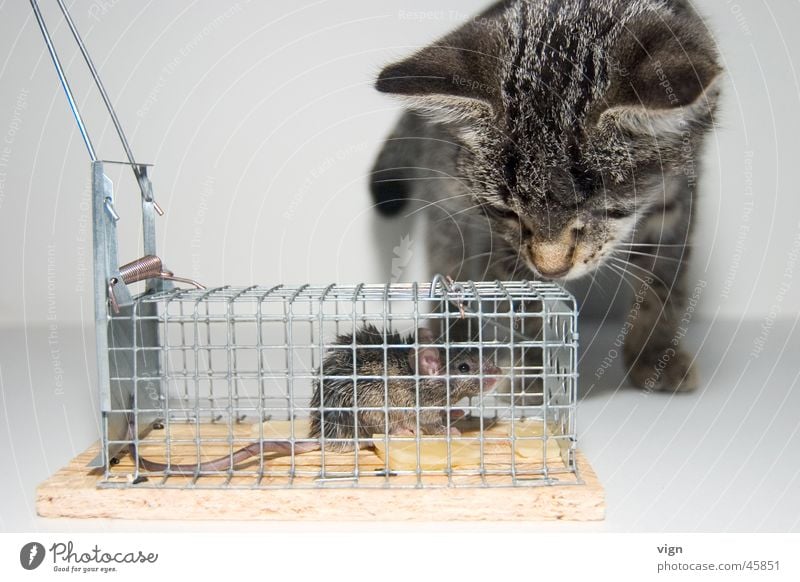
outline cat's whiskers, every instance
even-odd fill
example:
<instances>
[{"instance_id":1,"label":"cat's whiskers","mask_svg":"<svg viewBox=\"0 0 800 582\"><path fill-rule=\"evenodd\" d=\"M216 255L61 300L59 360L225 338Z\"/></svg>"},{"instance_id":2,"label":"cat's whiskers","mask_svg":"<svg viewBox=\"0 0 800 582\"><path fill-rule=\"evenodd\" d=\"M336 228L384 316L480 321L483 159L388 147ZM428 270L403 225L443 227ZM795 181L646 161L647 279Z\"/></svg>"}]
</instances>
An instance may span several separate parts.
<instances>
[{"instance_id":1,"label":"cat's whiskers","mask_svg":"<svg viewBox=\"0 0 800 582\"><path fill-rule=\"evenodd\" d=\"M627 265L636 268L640 272L644 274L648 277L652 278L659 283L666 289L671 289L673 285L669 285L652 271L645 268L631 261L626 261L618 257L616 257L617 260L622 262Z\"/></svg>"},{"instance_id":2,"label":"cat's whiskers","mask_svg":"<svg viewBox=\"0 0 800 582\"><path fill-rule=\"evenodd\" d=\"M529 270L524 260L519 254L511 253L509 255L498 260L494 265L502 267L506 270L510 271L512 275L521 267ZM513 265L509 264L513 260Z\"/></svg>"},{"instance_id":3,"label":"cat's whiskers","mask_svg":"<svg viewBox=\"0 0 800 582\"><path fill-rule=\"evenodd\" d=\"M621 241L621 242L614 243L618 246L635 247L645 247L668 248L687 248L693 246L689 243L685 244L667 244L645 243L638 243Z\"/></svg>"},{"instance_id":4,"label":"cat's whiskers","mask_svg":"<svg viewBox=\"0 0 800 582\"><path fill-rule=\"evenodd\" d=\"M587 296L590 294L592 289L597 288L601 295L606 296L603 290L601 285L597 285L597 281L596 281L598 273L599 273L599 269L593 269L591 272L591 282L586 292Z\"/></svg>"},{"instance_id":5,"label":"cat's whiskers","mask_svg":"<svg viewBox=\"0 0 800 582\"><path fill-rule=\"evenodd\" d=\"M629 287L634 295L635 296L641 293L642 289L636 289L634 285L628 280L626 276L630 276L639 281L643 286L645 291L650 293L656 300L663 310L664 304L662 300L652 289L652 285L634 273L617 264L610 263L609 267L614 271L620 275L621 280L625 282Z\"/></svg>"},{"instance_id":6,"label":"cat's whiskers","mask_svg":"<svg viewBox=\"0 0 800 582\"><path fill-rule=\"evenodd\" d=\"M609 264L610 269L619 275L620 275L619 279L627 285L635 295L639 292L632 283L627 279L626 275L632 274L622 269L622 268L614 264Z\"/></svg>"},{"instance_id":7,"label":"cat's whiskers","mask_svg":"<svg viewBox=\"0 0 800 582\"><path fill-rule=\"evenodd\" d=\"M601 267L604 266L604 263L600 263L591 270L591 282L589 287L587 290L587 296L591 291L593 287L597 286L597 288L604 297L608 297L608 295L603 287L603 283L597 283L597 277L601 275L606 278L606 282L608 280L606 276L607 275Z\"/></svg>"},{"instance_id":8,"label":"cat's whiskers","mask_svg":"<svg viewBox=\"0 0 800 582\"><path fill-rule=\"evenodd\" d=\"M617 258L613 257L611 258L619 262L609 263L609 266L621 274L630 276L639 281L645 289L645 290L650 292L656 299L662 308L664 307L664 303L661 297L654 291L652 282L650 282L626 268L630 266L639 267L635 264L625 262ZM651 273L645 270L648 274L649 277L653 277L657 279L666 287L660 279ZM638 291L634 290L635 295Z\"/></svg>"},{"instance_id":9,"label":"cat's whiskers","mask_svg":"<svg viewBox=\"0 0 800 582\"><path fill-rule=\"evenodd\" d=\"M496 249L494 250L469 256L463 259L464 262L478 259L486 257L494 257L497 262L504 261L510 258L515 258L515 255L512 253L504 252Z\"/></svg>"},{"instance_id":10,"label":"cat's whiskers","mask_svg":"<svg viewBox=\"0 0 800 582\"><path fill-rule=\"evenodd\" d=\"M651 258L655 261L666 260L674 262L679 264L685 261L668 256L649 253L635 251L628 249L621 251L622 253L636 255L644 257Z\"/></svg>"},{"instance_id":11,"label":"cat's whiskers","mask_svg":"<svg viewBox=\"0 0 800 582\"><path fill-rule=\"evenodd\" d=\"M595 272L598 276L602 276L605 282L604 284L609 284L608 281L612 280L610 274L606 271L598 268ZM602 293L607 297L609 296L606 290L602 284L599 288Z\"/></svg>"}]
</instances>

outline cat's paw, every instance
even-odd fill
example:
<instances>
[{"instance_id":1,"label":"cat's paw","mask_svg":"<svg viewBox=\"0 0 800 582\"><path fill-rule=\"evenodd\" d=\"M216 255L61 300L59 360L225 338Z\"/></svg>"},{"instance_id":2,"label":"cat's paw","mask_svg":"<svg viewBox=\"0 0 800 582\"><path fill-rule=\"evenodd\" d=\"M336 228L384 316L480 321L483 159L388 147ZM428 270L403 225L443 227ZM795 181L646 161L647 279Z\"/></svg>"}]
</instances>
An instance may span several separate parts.
<instances>
[{"instance_id":1,"label":"cat's paw","mask_svg":"<svg viewBox=\"0 0 800 582\"><path fill-rule=\"evenodd\" d=\"M687 353L677 350L670 349L658 355L642 352L633 364L629 364L629 377L634 385L647 391L688 392L697 389L699 382L698 374L692 362L692 357Z\"/></svg>"}]
</instances>

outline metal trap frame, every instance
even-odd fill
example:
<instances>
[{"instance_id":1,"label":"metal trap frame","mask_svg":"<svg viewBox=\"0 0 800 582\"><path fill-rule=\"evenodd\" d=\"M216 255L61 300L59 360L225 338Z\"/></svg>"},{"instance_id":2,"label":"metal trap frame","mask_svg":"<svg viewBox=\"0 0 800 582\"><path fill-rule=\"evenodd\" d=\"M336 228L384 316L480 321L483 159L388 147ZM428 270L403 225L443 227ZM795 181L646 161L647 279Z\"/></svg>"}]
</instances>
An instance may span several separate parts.
<instances>
[{"instance_id":1,"label":"metal trap frame","mask_svg":"<svg viewBox=\"0 0 800 582\"><path fill-rule=\"evenodd\" d=\"M106 104L128 157L128 162L104 162L96 157L36 2L30 0L92 161L94 283L98 384L101 419L101 452L91 465L104 469L100 488L507 487L581 483L576 461L577 348L577 311L574 297L554 283L534 281L453 282L438 275L429 283L218 287L208 289L168 272L157 255L155 231L158 208L146 165L136 162L99 77L62 0L57 0ZM114 186L105 171L108 163L123 163L131 167L141 191L143 257L120 267ZM418 354L427 348L439 356L442 370L435 374L421 373L419 368L392 369L388 361L399 354ZM324 430L326 414L351 423L350 451ZM500 371L453 369L454 357L468 351ZM350 388L353 401L345 405L324 399L339 387ZM400 384L413 398L401 408L390 403L391 395ZM378 331L378 340L365 345L354 338L367 325ZM331 369L332 353L348 356L352 370ZM409 420L405 430L394 434L392 415L400 412ZM466 381L474 388L467 397L458 397L454 386ZM206 460L229 458L228 467L203 468ZM127 286L144 280L144 292L133 294ZM277 455L265 443L281 443L286 454ZM238 460L238 452L248 447L253 453L247 460ZM324 427L318 435L308 429L318 420ZM369 412L384 420L378 424L365 421ZM435 389L445 395L437 401L427 396ZM195 288L176 288L174 280ZM321 404L311 405L317 393ZM427 327L434 333L421 337Z\"/></svg>"},{"instance_id":2,"label":"metal trap frame","mask_svg":"<svg viewBox=\"0 0 800 582\"><path fill-rule=\"evenodd\" d=\"M98 330L108 342L98 341L98 360L107 359L107 398L103 398L105 486L204 487L299 487L344 486L369 487L510 486L579 483L576 466L577 324L573 298L555 284L531 282L471 282L449 285L440 280L423 284L221 287L205 290L171 289L137 295L116 314L101 315L109 301L100 296ZM312 437L308 420L316 414L352 412L347 422L357 425L363 413L376 412L387 426L398 409L387 400L370 403L362 386L373 382L388 393L399 380L410 386L417 398L403 410L420 426L426 413L441 413L445 430L425 436L422 429L400 438L376 428L376 435L352 435L355 450L342 452L324 431ZM475 382L478 391L473 397L424 404L429 377L412 372L399 378L387 363L391 350L413 350L432 346L441 351L444 368L436 380L451 387L459 380ZM452 356L465 350L477 351L482 360L501 365L501 372L488 376L483 370L460 371L449 366ZM323 398L321 407L312 405L314 391L335 391L337 386L352 386L354 406L338 410ZM213 470L203 469L200 464L213 458L235 457L237 450L253 445L259 454L238 465ZM347 353L349 362L366 361L365 351L372 350L372 368L329 369L331 352ZM346 336L371 324L382 337L367 345ZM289 454L280 458L269 454L264 441L285 442ZM432 344L412 332L428 326L444 331ZM113 460L132 445L135 459L116 465ZM307 442L318 446L318 452L294 453ZM410 338L399 342L392 330L411 330ZM152 469L137 458L156 459L165 466ZM405 452L406 460L393 458L393 446ZM472 454L470 463L460 458Z\"/></svg>"}]
</instances>

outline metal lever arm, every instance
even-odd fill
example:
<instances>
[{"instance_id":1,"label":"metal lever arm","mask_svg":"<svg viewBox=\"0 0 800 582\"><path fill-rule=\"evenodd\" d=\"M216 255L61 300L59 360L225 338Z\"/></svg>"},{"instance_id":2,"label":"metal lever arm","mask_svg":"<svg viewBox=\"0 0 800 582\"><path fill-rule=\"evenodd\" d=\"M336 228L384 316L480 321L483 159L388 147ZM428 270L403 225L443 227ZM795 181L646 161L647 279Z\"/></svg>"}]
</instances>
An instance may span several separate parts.
<instances>
[{"instance_id":1,"label":"metal lever arm","mask_svg":"<svg viewBox=\"0 0 800 582\"><path fill-rule=\"evenodd\" d=\"M136 162L125 134L96 68L63 0L56 0L94 80L111 118L138 183L144 200L151 203L159 215L163 216L164 212L154 199L140 165ZM97 161L97 157L93 146L74 99L67 80L39 8L37 0L30 0L37 22L41 31L73 113L76 120L92 161Z\"/></svg>"}]
</instances>

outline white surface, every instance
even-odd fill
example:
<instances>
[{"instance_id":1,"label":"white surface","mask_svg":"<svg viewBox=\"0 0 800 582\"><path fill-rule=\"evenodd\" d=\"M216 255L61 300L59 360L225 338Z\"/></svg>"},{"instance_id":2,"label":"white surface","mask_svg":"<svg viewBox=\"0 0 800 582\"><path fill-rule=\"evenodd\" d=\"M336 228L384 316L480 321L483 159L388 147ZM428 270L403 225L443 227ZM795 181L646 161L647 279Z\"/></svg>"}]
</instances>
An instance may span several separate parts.
<instances>
[{"instance_id":1,"label":"white surface","mask_svg":"<svg viewBox=\"0 0 800 582\"><path fill-rule=\"evenodd\" d=\"M695 348L704 383L698 392L673 396L659 393L648 394L621 385L619 361L598 381L595 375L619 327L611 322L595 335L598 326L582 323L581 396L578 412L579 444L591 462L607 490L607 520L597 523L470 524L475 530L602 531L800 532L800 437L796 412L800 409L800 337L796 320L776 322L768 335L766 349L758 359L749 356L760 326L749 322L698 322L692 325L687 345ZM201 523L49 520L34 515L34 487L94 441L98 434L94 396L92 335L71 327L57 329L52 345L45 329L0 331L0 387L5 425L0 437L0 465L3 469L0 526L5 531L134 531L171 530L194 531L302 529L342 530L340 524ZM353 524L351 529L463 529L464 525ZM61 393L57 390L52 349L57 346L63 368Z\"/></svg>"},{"instance_id":2,"label":"white surface","mask_svg":"<svg viewBox=\"0 0 800 582\"><path fill-rule=\"evenodd\" d=\"M404 281L419 278L423 242L407 224L381 222L370 209L365 180L378 147L397 117L398 103L372 90L371 83L382 65L436 38L485 5L486 0L419 0L236 2L144 2L128 1L73 2L73 15L97 63L139 160L154 163L155 194L168 213L159 223L160 250L175 272L196 277L211 285L319 281L385 281L390 275L394 248L410 234L412 267L401 271ZM793 242L798 241L800 200L795 191L796 160L800 159L800 85L794 62L800 51L800 35L794 33L800 14L798 2L698 1L717 34L729 74L718 133L712 136L699 208L694 278L709 282L702 310L707 316L764 318L775 304ZM90 310L88 220L88 161L27 2L1 2L0 7L0 244L0 272L5 273L0 303L0 322L42 324L53 313L63 324L81 322ZM54 3L42 5L98 151L109 160L123 157L112 128ZM124 233L122 261L135 258L136 192L129 178L119 182ZM785 316L799 313L796 284L779 307Z\"/></svg>"}]
</instances>

